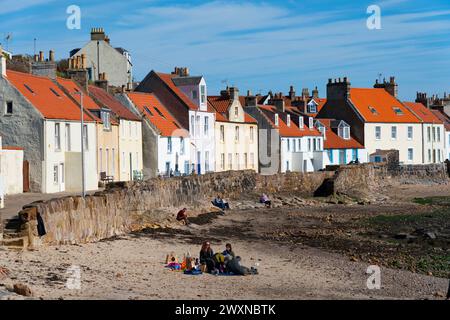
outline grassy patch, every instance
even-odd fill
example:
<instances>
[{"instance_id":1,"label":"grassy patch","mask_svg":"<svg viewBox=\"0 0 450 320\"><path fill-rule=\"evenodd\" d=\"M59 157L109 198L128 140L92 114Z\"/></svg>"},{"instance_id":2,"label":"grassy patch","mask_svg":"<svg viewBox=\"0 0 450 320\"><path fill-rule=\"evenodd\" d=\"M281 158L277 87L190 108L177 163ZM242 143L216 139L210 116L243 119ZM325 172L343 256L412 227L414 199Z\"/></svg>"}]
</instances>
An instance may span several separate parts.
<instances>
[{"instance_id":1,"label":"grassy patch","mask_svg":"<svg viewBox=\"0 0 450 320\"><path fill-rule=\"evenodd\" d=\"M450 197L445 196L442 197L434 197L420 198L416 198L412 201L415 203L423 205L435 205L446 206L450 206Z\"/></svg>"}]
</instances>

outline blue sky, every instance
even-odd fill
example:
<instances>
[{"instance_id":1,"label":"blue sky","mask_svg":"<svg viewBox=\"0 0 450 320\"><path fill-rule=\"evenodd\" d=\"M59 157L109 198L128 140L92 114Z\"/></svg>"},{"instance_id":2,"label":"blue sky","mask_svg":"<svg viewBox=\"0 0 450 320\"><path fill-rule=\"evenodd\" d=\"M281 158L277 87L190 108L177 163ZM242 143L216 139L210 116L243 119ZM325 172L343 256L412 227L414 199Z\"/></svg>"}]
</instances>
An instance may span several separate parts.
<instances>
[{"instance_id":1,"label":"blue sky","mask_svg":"<svg viewBox=\"0 0 450 320\"><path fill-rule=\"evenodd\" d=\"M287 92L291 83L300 94L301 88L317 86L324 97L327 79L348 76L354 87L370 87L380 73L387 78L392 75L397 77L401 99L414 100L416 91L442 94L450 91L450 2L446 0L323 0L254 1L140 0L19 0L0 0L0 36L5 47L4 37L8 32L13 34L8 48L15 53L33 53L33 39L37 38L37 49L46 52L50 49L56 50L57 58L66 58L70 50L81 46L88 41L91 27L103 27L111 39L112 45L127 48L132 54L136 79L140 80L152 69L168 73L175 66L188 66L193 74L203 74L207 80L210 92L217 93L226 83L238 86L243 94L249 88L255 93L265 93L269 90ZM382 30L370 30L366 27L367 7L373 4L380 5L382 12ZM75 4L82 10L81 30L66 29L67 6Z\"/></svg>"}]
</instances>

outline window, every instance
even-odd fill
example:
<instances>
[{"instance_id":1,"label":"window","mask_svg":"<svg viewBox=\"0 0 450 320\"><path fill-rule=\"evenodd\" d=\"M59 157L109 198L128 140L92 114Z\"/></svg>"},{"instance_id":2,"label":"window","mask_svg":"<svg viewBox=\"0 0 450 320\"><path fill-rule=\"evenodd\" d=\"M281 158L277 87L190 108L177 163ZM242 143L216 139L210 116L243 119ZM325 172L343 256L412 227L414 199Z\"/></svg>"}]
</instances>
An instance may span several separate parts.
<instances>
[{"instance_id":1,"label":"window","mask_svg":"<svg viewBox=\"0 0 450 320\"><path fill-rule=\"evenodd\" d=\"M159 114L160 117L165 118L165 117L161 111L156 107L154 107L155 111Z\"/></svg>"},{"instance_id":2,"label":"window","mask_svg":"<svg viewBox=\"0 0 450 320\"><path fill-rule=\"evenodd\" d=\"M317 140L315 139L313 139L313 151L317 151Z\"/></svg>"},{"instance_id":3,"label":"window","mask_svg":"<svg viewBox=\"0 0 450 320\"><path fill-rule=\"evenodd\" d=\"M192 98L193 100L197 100L198 98L198 94L197 90L193 90L192 93Z\"/></svg>"},{"instance_id":4,"label":"window","mask_svg":"<svg viewBox=\"0 0 450 320\"><path fill-rule=\"evenodd\" d=\"M372 114L374 115L378 115L379 114L375 108L371 106L368 107Z\"/></svg>"},{"instance_id":5,"label":"window","mask_svg":"<svg viewBox=\"0 0 450 320\"><path fill-rule=\"evenodd\" d=\"M60 130L60 125L61 124L57 123L55 125L55 149L56 151L60 151L61 149Z\"/></svg>"},{"instance_id":6,"label":"window","mask_svg":"<svg viewBox=\"0 0 450 320\"><path fill-rule=\"evenodd\" d=\"M392 140L396 140L397 138L397 128L396 126L392 126L391 129L391 138Z\"/></svg>"},{"instance_id":7,"label":"window","mask_svg":"<svg viewBox=\"0 0 450 320\"><path fill-rule=\"evenodd\" d=\"M381 140L381 128L382 127L378 126L376 127L375 128L375 139L377 140Z\"/></svg>"},{"instance_id":8,"label":"window","mask_svg":"<svg viewBox=\"0 0 450 320\"><path fill-rule=\"evenodd\" d=\"M350 139L350 127L346 126L340 126L338 129L338 135L342 138L348 140Z\"/></svg>"},{"instance_id":9,"label":"window","mask_svg":"<svg viewBox=\"0 0 450 320\"><path fill-rule=\"evenodd\" d=\"M244 153L244 167L245 165L244 169L247 169L248 167L248 157L247 153Z\"/></svg>"},{"instance_id":10,"label":"window","mask_svg":"<svg viewBox=\"0 0 450 320\"><path fill-rule=\"evenodd\" d=\"M237 170L240 170L240 158L238 153L235 154L235 155Z\"/></svg>"},{"instance_id":11,"label":"window","mask_svg":"<svg viewBox=\"0 0 450 320\"><path fill-rule=\"evenodd\" d=\"M296 148L297 144L295 143L295 139L292 140L293 152L295 153L297 151Z\"/></svg>"},{"instance_id":12,"label":"window","mask_svg":"<svg viewBox=\"0 0 450 320\"><path fill-rule=\"evenodd\" d=\"M438 163L442 162L441 161L441 150L439 149L437 150L438 156Z\"/></svg>"},{"instance_id":13,"label":"window","mask_svg":"<svg viewBox=\"0 0 450 320\"><path fill-rule=\"evenodd\" d=\"M225 142L225 132L224 125L221 125L220 128L220 140L221 142Z\"/></svg>"},{"instance_id":14,"label":"window","mask_svg":"<svg viewBox=\"0 0 450 320\"><path fill-rule=\"evenodd\" d=\"M235 117L237 118L239 115L239 108L237 107L236 106L234 110L235 112Z\"/></svg>"},{"instance_id":15,"label":"window","mask_svg":"<svg viewBox=\"0 0 450 320\"><path fill-rule=\"evenodd\" d=\"M205 172L209 172L210 171L209 164L209 153L207 150L205 153Z\"/></svg>"},{"instance_id":16,"label":"window","mask_svg":"<svg viewBox=\"0 0 450 320\"><path fill-rule=\"evenodd\" d=\"M106 150L106 171L107 175L110 175L111 172L110 171L111 167L110 169L110 153L108 147Z\"/></svg>"},{"instance_id":17,"label":"window","mask_svg":"<svg viewBox=\"0 0 450 320\"><path fill-rule=\"evenodd\" d=\"M122 171L125 172L126 170L126 161L125 152L122 152Z\"/></svg>"},{"instance_id":18,"label":"window","mask_svg":"<svg viewBox=\"0 0 450 320\"><path fill-rule=\"evenodd\" d=\"M358 160L358 149L353 149L352 152L352 160L354 161Z\"/></svg>"},{"instance_id":19,"label":"window","mask_svg":"<svg viewBox=\"0 0 450 320\"><path fill-rule=\"evenodd\" d=\"M299 119L299 127L300 129L304 129L304 118L300 116Z\"/></svg>"},{"instance_id":20,"label":"window","mask_svg":"<svg viewBox=\"0 0 450 320\"><path fill-rule=\"evenodd\" d=\"M147 106L144 106L144 110L151 116L153 117L153 114Z\"/></svg>"},{"instance_id":21,"label":"window","mask_svg":"<svg viewBox=\"0 0 450 320\"><path fill-rule=\"evenodd\" d=\"M195 130L198 137L200 134L200 116L197 116L196 119L196 128Z\"/></svg>"},{"instance_id":22,"label":"window","mask_svg":"<svg viewBox=\"0 0 450 320\"><path fill-rule=\"evenodd\" d=\"M235 141L238 142L239 142L239 126L236 126L235 129Z\"/></svg>"},{"instance_id":23,"label":"window","mask_svg":"<svg viewBox=\"0 0 450 320\"><path fill-rule=\"evenodd\" d=\"M99 166L100 172L103 172L103 152L102 148L99 148Z\"/></svg>"},{"instance_id":24,"label":"window","mask_svg":"<svg viewBox=\"0 0 450 320\"><path fill-rule=\"evenodd\" d=\"M287 115L287 125L289 128L291 124L291 120L290 115Z\"/></svg>"},{"instance_id":25,"label":"window","mask_svg":"<svg viewBox=\"0 0 450 320\"><path fill-rule=\"evenodd\" d=\"M250 142L253 143L254 141L254 127L250 127Z\"/></svg>"},{"instance_id":26,"label":"window","mask_svg":"<svg viewBox=\"0 0 450 320\"><path fill-rule=\"evenodd\" d=\"M59 182L59 167L58 165L54 165L53 170L53 172L54 184L58 184Z\"/></svg>"},{"instance_id":27,"label":"window","mask_svg":"<svg viewBox=\"0 0 450 320\"><path fill-rule=\"evenodd\" d=\"M167 140L167 153L170 154L172 153L172 137L168 137Z\"/></svg>"},{"instance_id":28,"label":"window","mask_svg":"<svg viewBox=\"0 0 450 320\"><path fill-rule=\"evenodd\" d=\"M441 132L440 127L437 127L437 142L440 142L441 140Z\"/></svg>"},{"instance_id":29,"label":"window","mask_svg":"<svg viewBox=\"0 0 450 320\"><path fill-rule=\"evenodd\" d=\"M286 139L287 141L287 151L290 152L290 139Z\"/></svg>"},{"instance_id":30,"label":"window","mask_svg":"<svg viewBox=\"0 0 450 320\"><path fill-rule=\"evenodd\" d=\"M298 151L301 152L301 139L298 139Z\"/></svg>"},{"instance_id":31,"label":"window","mask_svg":"<svg viewBox=\"0 0 450 320\"><path fill-rule=\"evenodd\" d=\"M250 153L250 165L252 169L253 167L254 169L255 165L254 153Z\"/></svg>"},{"instance_id":32,"label":"window","mask_svg":"<svg viewBox=\"0 0 450 320\"><path fill-rule=\"evenodd\" d=\"M275 114L275 126L277 126L278 128L279 124L279 115L277 114Z\"/></svg>"},{"instance_id":33,"label":"window","mask_svg":"<svg viewBox=\"0 0 450 320\"><path fill-rule=\"evenodd\" d=\"M34 94L34 92L29 85L25 84L24 83L25 88L30 92L33 94Z\"/></svg>"},{"instance_id":34,"label":"window","mask_svg":"<svg viewBox=\"0 0 450 320\"><path fill-rule=\"evenodd\" d=\"M339 164L344 165L342 164L347 164L347 154L345 149L341 149L340 151L339 149Z\"/></svg>"},{"instance_id":35,"label":"window","mask_svg":"<svg viewBox=\"0 0 450 320\"><path fill-rule=\"evenodd\" d=\"M230 152L228 155L228 166L229 170L232 170L233 166L232 165L232 155Z\"/></svg>"},{"instance_id":36,"label":"window","mask_svg":"<svg viewBox=\"0 0 450 320\"><path fill-rule=\"evenodd\" d=\"M432 130L433 134L433 142L436 142L436 129L434 126Z\"/></svg>"},{"instance_id":37,"label":"window","mask_svg":"<svg viewBox=\"0 0 450 320\"><path fill-rule=\"evenodd\" d=\"M112 152L112 165L111 167L112 169L111 173L114 177L115 173L115 165L116 167L115 158L115 150L113 147Z\"/></svg>"},{"instance_id":38,"label":"window","mask_svg":"<svg viewBox=\"0 0 450 320\"><path fill-rule=\"evenodd\" d=\"M408 161L413 161L414 152L412 148L409 148L408 151Z\"/></svg>"},{"instance_id":39,"label":"window","mask_svg":"<svg viewBox=\"0 0 450 320\"><path fill-rule=\"evenodd\" d=\"M313 123L314 119L311 117L309 117L309 129L312 130L314 126L314 121Z\"/></svg>"},{"instance_id":40,"label":"window","mask_svg":"<svg viewBox=\"0 0 450 320\"><path fill-rule=\"evenodd\" d=\"M408 126L408 140L412 140L413 138L413 128L412 126Z\"/></svg>"},{"instance_id":41,"label":"window","mask_svg":"<svg viewBox=\"0 0 450 320\"><path fill-rule=\"evenodd\" d=\"M317 140L318 147L318 151L322 151L322 141L319 137Z\"/></svg>"},{"instance_id":42,"label":"window","mask_svg":"<svg viewBox=\"0 0 450 320\"><path fill-rule=\"evenodd\" d=\"M289 161L286 161L286 171L290 171L290 165Z\"/></svg>"},{"instance_id":43,"label":"window","mask_svg":"<svg viewBox=\"0 0 450 320\"><path fill-rule=\"evenodd\" d=\"M432 160L432 154L431 149L428 149L428 160L431 164Z\"/></svg>"},{"instance_id":44,"label":"window","mask_svg":"<svg viewBox=\"0 0 450 320\"><path fill-rule=\"evenodd\" d=\"M88 150L89 149L89 145L88 130L87 125L84 125L83 130L83 138L84 150Z\"/></svg>"},{"instance_id":45,"label":"window","mask_svg":"<svg viewBox=\"0 0 450 320\"><path fill-rule=\"evenodd\" d=\"M201 102L203 105L206 101L206 86L204 85L202 85L200 89L201 89Z\"/></svg>"},{"instance_id":46,"label":"window","mask_svg":"<svg viewBox=\"0 0 450 320\"><path fill-rule=\"evenodd\" d=\"M185 154L185 140L182 136L180 139L180 154L183 155Z\"/></svg>"},{"instance_id":47,"label":"window","mask_svg":"<svg viewBox=\"0 0 450 320\"><path fill-rule=\"evenodd\" d=\"M311 102L308 106L308 113L312 114L317 113L317 107L315 103L313 102Z\"/></svg>"},{"instance_id":48,"label":"window","mask_svg":"<svg viewBox=\"0 0 450 320\"><path fill-rule=\"evenodd\" d=\"M194 136L195 134L195 117L193 116L191 116L191 135Z\"/></svg>"},{"instance_id":49,"label":"window","mask_svg":"<svg viewBox=\"0 0 450 320\"><path fill-rule=\"evenodd\" d=\"M7 101L6 103L5 110L5 114L8 115L12 115L13 113L13 101Z\"/></svg>"},{"instance_id":50,"label":"window","mask_svg":"<svg viewBox=\"0 0 450 320\"><path fill-rule=\"evenodd\" d=\"M66 147L66 151L70 152L71 150L71 137L70 124L66 124L65 127Z\"/></svg>"},{"instance_id":51,"label":"window","mask_svg":"<svg viewBox=\"0 0 450 320\"><path fill-rule=\"evenodd\" d=\"M431 129L429 126L427 129L427 138L428 142L431 142Z\"/></svg>"},{"instance_id":52,"label":"window","mask_svg":"<svg viewBox=\"0 0 450 320\"><path fill-rule=\"evenodd\" d=\"M204 119L204 135L207 136L208 136L209 130L209 117L206 116Z\"/></svg>"},{"instance_id":53,"label":"window","mask_svg":"<svg viewBox=\"0 0 450 320\"><path fill-rule=\"evenodd\" d=\"M225 168L225 154L223 153L221 153L221 167L220 167L223 171Z\"/></svg>"},{"instance_id":54,"label":"window","mask_svg":"<svg viewBox=\"0 0 450 320\"><path fill-rule=\"evenodd\" d=\"M398 107L393 107L393 111L394 111L396 115L404 115L403 111Z\"/></svg>"},{"instance_id":55,"label":"window","mask_svg":"<svg viewBox=\"0 0 450 320\"><path fill-rule=\"evenodd\" d=\"M111 130L110 113L105 111L102 111L101 113L101 117L103 124L105 130ZM131 135L131 129L130 131L130 137ZM131 127L131 123L130 121L130 125Z\"/></svg>"},{"instance_id":56,"label":"window","mask_svg":"<svg viewBox=\"0 0 450 320\"><path fill-rule=\"evenodd\" d=\"M311 138L308 138L308 152L311 152Z\"/></svg>"},{"instance_id":57,"label":"window","mask_svg":"<svg viewBox=\"0 0 450 320\"><path fill-rule=\"evenodd\" d=\"M62 163L60 164L61 174L61 183L64 183L65 177L65 167L64 163Z\"/></svg>"}]
</instances>

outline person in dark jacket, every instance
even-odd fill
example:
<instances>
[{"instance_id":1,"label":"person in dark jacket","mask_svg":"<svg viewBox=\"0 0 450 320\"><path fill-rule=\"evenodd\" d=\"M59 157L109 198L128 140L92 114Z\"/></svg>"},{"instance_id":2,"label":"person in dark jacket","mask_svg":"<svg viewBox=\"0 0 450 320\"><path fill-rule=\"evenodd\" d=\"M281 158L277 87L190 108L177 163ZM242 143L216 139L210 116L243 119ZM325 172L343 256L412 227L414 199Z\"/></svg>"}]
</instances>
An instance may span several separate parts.
<instances>
[{"instance_id":1,"label":"person in dark jacket","mask_svg":"<svg viewBox=\"0 0 450 320\"><path fill-rule=\"evenodd\" d=\"M225 256L230 256L230 258L234 259L236 257L234 252L233 252L231 244L227 243L229 244L226 244L226 248L223 252L222 254Z\"/></svg>"},{"instance_id":2,"label":"person in dark jacket","mask_svg":"<svg viewBox=\"0 0 450 320\"><path fill-rule=\"evenodd\" d=\"M184 225L189 225L189 223L187 217L187 208L183 208L185 209L180 210L177 215L177 218L176 216L177 221L182 221L186 224Z\"/></svg>"},{"instance_id":3,"label":"person in dark jacket","mask_svg":"<svg viewBox=\"0 0 450 320\"><path fill-rule=\"evenodd\" d=\"M200 264L202 265L206 265L209 273L216 269L215 268L215 264L213 259L214 255L214 253L211 247L209 242L204 242L201 249L200 254Z\"/></svg>"}]
</instances>

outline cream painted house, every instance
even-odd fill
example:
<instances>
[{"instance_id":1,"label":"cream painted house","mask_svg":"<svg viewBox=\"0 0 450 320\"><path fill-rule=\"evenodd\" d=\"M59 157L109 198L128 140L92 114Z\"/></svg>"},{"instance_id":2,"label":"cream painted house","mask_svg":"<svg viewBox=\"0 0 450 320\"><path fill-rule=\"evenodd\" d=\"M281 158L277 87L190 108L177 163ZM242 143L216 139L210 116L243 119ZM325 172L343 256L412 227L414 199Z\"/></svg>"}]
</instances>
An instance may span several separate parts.
<instances>
[{"instance_id":1,"label":"cream painted house","mask_svg":"<svg viewBox=\"0 0 450 320\"><path fill-rule=\"evenodd\" d=\"M24 152L22 148L18 147L3 147L2 143L2 139L0 135L0 198L3 198L4 195L10 195L23 193L23 164Z\"/></svg>"},{"instance_id":2,"label":"cream painted house","mask_svg":"<svg viewBox=\"0 0 450 320\"><path fill-rule=\"evenodd\" d=\"M244 111L239 98L239 92L237 88L228 88L221 92L221 96L208 96L208 102L210 107L216 111L215 134L216 140L215 145L216 153L215 157L216 159L215 172L245 170L254 170L259 173L258 148L258 125L255 119L253 118Z\"/></svg>"},{"instance_id":3,"label":"cream painted house","mask_svg":"<svg viewBox=\"0 0 450 320\"><path fill-rule=\"evenodd\" d=\"M446 158L446 146L445 127L443 121L438 118L433 112L433 111L427 108L422 103L408 102L403 103L421 120L422 130L422 152L423 158L422 162L425 164L440 163L444 162Z\"/></svg>"}]
</instances>

